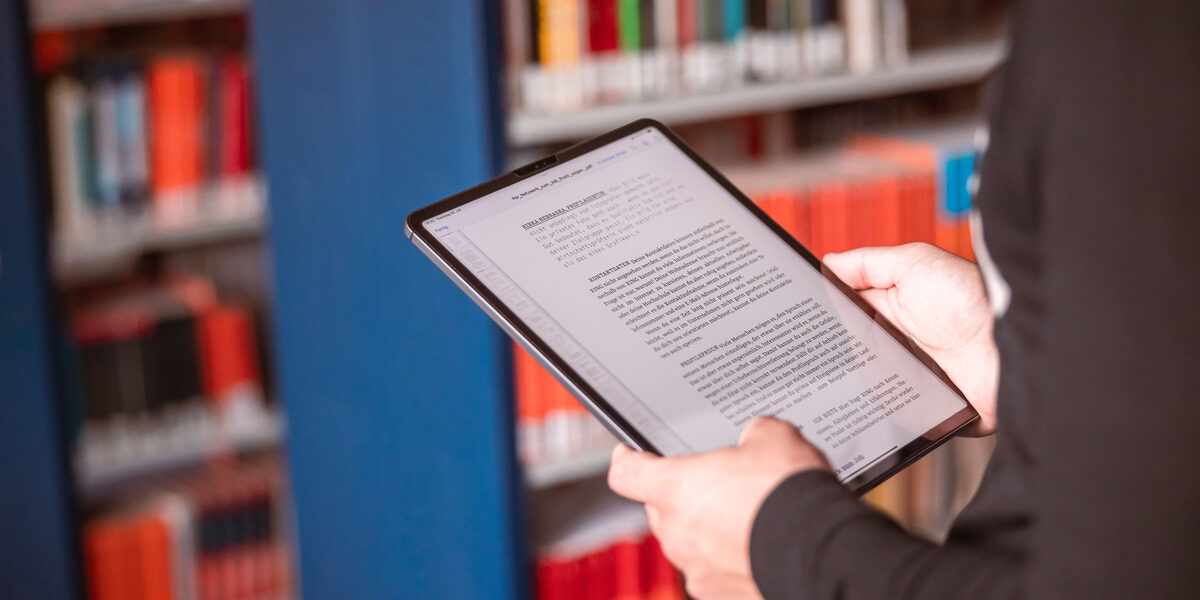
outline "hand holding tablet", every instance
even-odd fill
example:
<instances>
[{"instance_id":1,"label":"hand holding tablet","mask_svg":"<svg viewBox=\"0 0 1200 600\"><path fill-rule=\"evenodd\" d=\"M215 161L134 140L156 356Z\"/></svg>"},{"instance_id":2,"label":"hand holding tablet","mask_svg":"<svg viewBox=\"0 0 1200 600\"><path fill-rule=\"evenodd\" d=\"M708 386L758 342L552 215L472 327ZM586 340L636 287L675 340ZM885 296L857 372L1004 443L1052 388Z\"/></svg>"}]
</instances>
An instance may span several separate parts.
<instances>
[{"instance_id":1,"label":"hand holding tablet","mask_svg":"<svg viewBox=\"0 0 1200 600\"><path fill-rule=\"evenodd\" d=\"M850 489L862 493L978 419L950 379L929 356L752 204L747 198L657 122L639 121L412 213L405 224L410 239L628 445L670 457L735 445L743 427L756 416L769 415L788 421L825 454L838 478Z\"/></svg>"}]
</instances>

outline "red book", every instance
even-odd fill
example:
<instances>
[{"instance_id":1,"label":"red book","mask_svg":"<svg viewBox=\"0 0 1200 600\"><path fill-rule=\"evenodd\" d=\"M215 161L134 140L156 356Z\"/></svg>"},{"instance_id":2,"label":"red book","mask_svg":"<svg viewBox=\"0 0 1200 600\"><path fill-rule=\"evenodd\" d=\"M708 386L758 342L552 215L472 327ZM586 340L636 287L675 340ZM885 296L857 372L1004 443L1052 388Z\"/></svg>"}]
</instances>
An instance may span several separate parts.
<instances>
[{"instance_id":1,"label":"red book","mask_svg":"<svg viewBox=\"0 0 1200 600\"><path fill-rule=\"evenodd\" d=\"M585 600L613 600L615 593L615 566L613 548L611 547L587 555L582 559L584 579L584 594L581 598Z\"/></svg>"},{"instance_id":2,"label":"red book","mask_svg":"<svg viewBox=\"0 0 1200 600\"><path fill-rule=\"evenodd\" d=\"M208 397L220 404L228 400L234 394L247 389L256 394L260 387L257 348L250 312L243 307L225 306L212 309L200 317L200 336L203 369Z\"/></svg>"},{"instance_id":3,"label":"red book","mask_svg":"<svg viewBox=\"0 0 1200 600\"><path fill-rule=\"evenodd\" d=\"M617 0L587 0L588 16L588 32L589 52L594 53L599 53L617 50L619 42L618 31Z\"/></svg>"},{"instance_id":4,"label":"red book","mask_svg":"<svg viewBox=\"0 0 1200 600\"><path fill-rule=\"evenodd\" d=\"M218 127L220 138L220 146L218 172L223 177L235 177L244 175L251 170L252 164L250 134L250 97L249 68L244 57L227 57L220 62L220 123Z\"/></svg>"},{"instance_id":5,"label":"red book","mask_svg":"<svg viewBox=\"0 0 1200 600\"><path fill-rule=\"evenodd\" d=\"M613 600L642 600L649 591L645 584L641 547L637 541L627 540L616 543L612 548L613 572Z\"/></svg>"},{"instance_id":6,"label":"red book","mask_svg":"<svg viewBox=\"0 0 1200 600\"><path fill-rule=\"evenodd\" d=\"M680 48L685 47L694 43L697 39L697 11L696 2L699 0L677 0L677 13L678 17L677 30L677 41Z\"/></svg>"},{"instance_id":7,"label":"red book","mask_svg":"<svg viewBox=\"0 0 1200 600\"><path fill-rule=\"evenodd\" d=\"M535 597L539 600L558 600L567 598L564 583L564 566L559 562L543 558L538 561L536 568Z\"/></svg>"},{"instance_id":8,"label":"red book","mask_svg":"<svg viewBox=\"0 0 1200 600\"><path fill-rule=\"evenodd\" d=\"M679 574L662 552L656 537L648 536L643 543L643 559L645 564L644 571L647 577L647 599L652 600L681 600L683 596L683 586Z\"/></svg>"}]
</instances>

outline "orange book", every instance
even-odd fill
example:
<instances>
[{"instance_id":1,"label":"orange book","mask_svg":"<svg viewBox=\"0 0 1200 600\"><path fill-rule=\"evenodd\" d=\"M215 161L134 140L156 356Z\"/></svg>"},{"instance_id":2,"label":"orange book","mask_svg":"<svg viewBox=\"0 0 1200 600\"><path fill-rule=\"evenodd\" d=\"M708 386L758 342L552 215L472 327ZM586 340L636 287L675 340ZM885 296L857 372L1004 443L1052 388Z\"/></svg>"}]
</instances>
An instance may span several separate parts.
<instances>
[{"instance_id":1,"label":"orange book","mask_svg":"<svg viewBox=\"0 0 1200 600\"><path fill-rule=\"evenodd\" d=\"M538 14L538 54L541 64L548 67L557 67L578 64L581 55L580 20L580 0L537 0Z\"/></svg>"},{"instance_id":2,"label":"orange book","mask_svg":"<svg viewBox=\"0 0 1200 600\"><path fill-rule=\"evenodd\" d=\"M146 72L151 125L151 179L154 192L170 192L194 187L200 183L203 173L203 128L204 102L203 77L200 60L190 57L167 57L151 60Z\"/></svg>"},{"instance_id":3,"label":"orange book","mask_svg":"<svg viewBox=\"0 0 1200 600\"><path fill-rule=\"evenodd\" d=\"M130 597L129 581L124 567L126 540L122 527L108 519L102 519L86 524L83 534L83 555L89 600L117 600Z\"/></svg>"},{"instance_id":4,"label":"orange book","mask_svg":"<svg viewBox=\"0 0 1200 600\"><path fill-rule=\"evenodd\" d=\"M795 238L795 233L797 220L796 215L796 207L793 197L784 189L778 188L763 194L765 211L784 229Z\"/></svg>"},{"instance_id":5,"label":"orange book","mask_svg":"<svg viewBox=\"0 0 1200 600\"><path fill-rule=\"evenodd\" d=\"M871 240L871 245L888 246L898 245L905 242L905 216L903 207L900 177L895 174L881 174L874 182L876 198L874 203L876 218L875 240Z\"/></svg>"},{"instance_id":6,"label":"orange book","mask_svg":"<svg viewBox=\"0 0 1200 600\"><path fill-rule=\"evenodd\" d=\"M156 218L165 224L172 225L192 218L195 210L195 198L190 196L200 185L204 174L204 126L205 102L204 81L201 60L185 56L159 57L150 62L146 71L149 124L150 179Z\"/></svg>"},{"instance_id":7,"label":"orange book","mask_svg":"<svg viewBox=\"0 0 1200 600\"><path fill-rule=\"evenodd\" d=\"M518 431L519 456L526 465L535 464L542 459L544 451L544 441L541 434L546 410L546 399L541 391L545 374L534 358L514 342L513 347L514 381L514 393L516 404L516 415Z\"/></svg>"},{"instance_id":8,"label":"orange book","mask_svg":"<svg viewBox=\"0 0 1200 600\"><path fill-rule=\"evenodd\" d=\"M904 227L902 235L903 242L917 242L934 243L934 223L936 216L936 176L932 170L918 170L902 177L901 203L904 216Z\"/></svg>"},{"instance_id":9,"label":"orange book","mask_svg":"<svg viewBox=\"0 0 1200 600\"><path fill-rule=\"evenodd\" d=\"M808 201L804 190L798 187L791 188L781 188L777 192L782 202L786 202L790 206L791 216L791 225L785 227L800 243L808 247L811 241L811 233Z\"/></svg>"},{"instance_id":10,"label":"orange book","mask_svg":"<svg viewBox=\"0 0 1200 600\"><path fill-rule=\"evenodd\" d=\"M524 349L514 342L512 346L513 366L513 388L516 407L516 415L518 424L522 424L534 422L540 419L539 403L540 399L535 392L537 374L535 361Z\"/></svg>"},{"instance_id":11,"label":"orange book","mask_svg":"<svg viewBox=\"0 0 1200 600\"><path fill-rule=\"evenodd\" d=\"M845 187L846 193L845 197L844 220L845 218L842 246L837 251L847 250L876 244L878 215L876 213L877 192L871 179L860 176L847 177Z\"/></svg>"},{"instance_id":12,"label":"orange book","mask_svg":"<svg viewBox=\"0 0 1200 600\"><path fill-rule=\"evenodd\" d=\"M960 220L959 233L959 240L960 256L969 260L974 261L973 242L970 227L970 221L965 218Z\"/></svg>"},{"instance_id":13,"label":"orange book","mask_svg":"<svg viewBox=\"0 0 1200 600\"><path fill-rule=\"evenodd\" d=\"M831 179L815 183L809 191L813 246L813 251L819 258L827 253L848 250L847 235L850 226L848 219L847 191L845 182L840 179Z\"/></svg>"},{"instance_id":14,"label":"orange book","mask_svg":"<svg viewBox=\"0 0 1200 600\"><path fill-rule=\"evenodd\" d=\"M934 237L933 244L949 252L956 254L960 254L960 247L959 240L960 236L958 223L949 219L939 211L935 218Z\"/></svg>"},{"instance_id":15,"label":"orange book","mask_svg":"<svg viewBox=\"0 0 1200 600\"><path fill-rule=\"evenodd\" d=\"M155 515L148 515L138 519L130 528L137 559L137 566L140 595L133 596L145 600L172 600L172 577L169 535L165 523Z\"/></svg>"}]
</instances>

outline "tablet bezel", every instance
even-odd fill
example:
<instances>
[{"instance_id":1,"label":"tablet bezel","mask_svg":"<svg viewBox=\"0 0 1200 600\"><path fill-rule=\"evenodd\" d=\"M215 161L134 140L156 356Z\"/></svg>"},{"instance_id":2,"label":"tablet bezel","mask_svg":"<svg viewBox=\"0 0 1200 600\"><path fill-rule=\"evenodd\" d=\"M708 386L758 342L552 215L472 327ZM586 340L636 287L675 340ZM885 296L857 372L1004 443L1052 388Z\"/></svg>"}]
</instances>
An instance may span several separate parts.
<instances>
[{"instance_id":1,"label":"tablet bezel","mask_svg":"<svg viewBox=\"0 0 1200 600\"><path fill-rule=\"evenodd\" d=\"M507 332L558 379L618 438L637 449L659 453L652 443L596 392L573 368L497 297L429 231L422 225L425 221L517 183L534 174L571 160L605 145L645 129L654 129L678 148L819 272L841 292L850 299L964 401L965 407L906 445L872 462L842 483L855 493L861 495L945 442L958 432L974 423L979 417L965 396L936 362L857 293L835 275L816 257L773 220L719 172L700 157L663 124L651 119L642 119L575 145L410 213L405 222L405 234Z\"/></svg>"}]
</instances>

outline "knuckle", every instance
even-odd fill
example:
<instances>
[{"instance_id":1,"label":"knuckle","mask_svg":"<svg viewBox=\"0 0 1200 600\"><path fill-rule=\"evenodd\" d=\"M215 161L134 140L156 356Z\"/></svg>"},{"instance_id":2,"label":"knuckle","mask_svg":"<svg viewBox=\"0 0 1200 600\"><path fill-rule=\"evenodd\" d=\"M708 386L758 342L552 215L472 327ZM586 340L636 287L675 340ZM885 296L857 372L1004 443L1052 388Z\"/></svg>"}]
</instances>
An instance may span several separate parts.
<instances>
[{"instance_id":1,"label":"knuckle","mask_svg":"<svg viewBox=\"0 0 1200 600\"><path fill-rule=\"evenodd\" d=\"M689 597L698 600L704 600L708 598L707 592L709 587L704 583L700 577L690 576L686 576L684 582L685 590Z\"/></svg>"}]
</instances>

